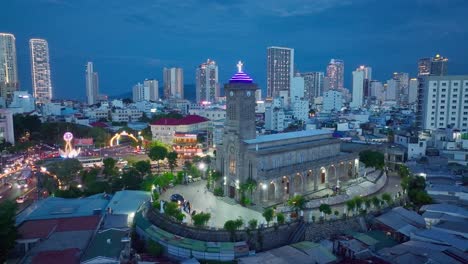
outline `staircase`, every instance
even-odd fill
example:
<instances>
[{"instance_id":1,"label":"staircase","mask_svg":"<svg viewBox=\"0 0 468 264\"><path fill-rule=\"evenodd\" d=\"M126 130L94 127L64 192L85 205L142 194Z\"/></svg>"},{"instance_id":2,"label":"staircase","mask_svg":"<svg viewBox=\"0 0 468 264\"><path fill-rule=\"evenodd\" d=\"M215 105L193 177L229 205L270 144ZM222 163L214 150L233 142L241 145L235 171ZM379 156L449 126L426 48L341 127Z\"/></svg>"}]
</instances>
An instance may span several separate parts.
<instances>
[{"instance_id":1,"label":"staircase","mask_svg":"<svg viewBox=\"0 0 468 264\"><path fill-rule=\"evenodd\" d=\"M306 225L305 221L301 220L295 231L291 234L288 240L289 241L288 244L292 244L297 243L303 240L304 240L305 234L307 227L307 223Z\"/></svg>"}]
</instances>

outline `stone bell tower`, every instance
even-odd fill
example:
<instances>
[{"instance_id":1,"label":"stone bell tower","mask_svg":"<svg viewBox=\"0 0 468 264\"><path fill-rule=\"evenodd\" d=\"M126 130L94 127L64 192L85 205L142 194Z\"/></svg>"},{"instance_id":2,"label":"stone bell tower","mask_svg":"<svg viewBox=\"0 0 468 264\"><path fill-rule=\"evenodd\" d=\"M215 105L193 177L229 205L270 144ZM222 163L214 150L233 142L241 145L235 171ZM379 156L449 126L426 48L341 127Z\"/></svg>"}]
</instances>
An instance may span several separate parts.
<instances>
[{"instance_id":1,"label":"stone bell tower","mask_svg":"<svg viewBox=\"0 0 468 264\"><path fill-rule=\"evenodd\" d=\"M235 198L239 187L239 183L242 182L245 175L241 175L241 168L245 167L244 160L243 140L253 139L256 137L255 114L255 107L256 105L255 92L259 87L253 81L251 77L244 73L242 68L243 64L239 61L237 65L237 72L224 87L226 98L226 119L223 138L223 144L217 147L217 163L218 169L222 174L224 178L224 189L225 195Z\"/></svg>"}]
</instances>

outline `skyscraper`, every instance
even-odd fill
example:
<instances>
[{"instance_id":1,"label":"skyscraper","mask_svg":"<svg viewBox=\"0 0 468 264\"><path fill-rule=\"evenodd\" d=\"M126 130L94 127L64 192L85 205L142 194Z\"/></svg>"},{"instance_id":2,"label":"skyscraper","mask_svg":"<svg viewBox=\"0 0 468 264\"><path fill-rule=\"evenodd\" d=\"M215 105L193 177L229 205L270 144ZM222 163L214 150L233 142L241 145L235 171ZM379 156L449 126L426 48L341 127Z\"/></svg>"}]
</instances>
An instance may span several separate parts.
<instances>
[{"instance_id":1,"label":"skyscraper","mask_svg":"<svg viewBox=\"0 0 468 264\"><path fill-rule=\"evenodd\" d=\"M321 96L322 96L324 89L324 73L322 72L306 72L300 74L304 79L304 98L308 100L310 101L308 102L313 102L314 98Z\"/></svg>"},{"instance_id":2,"label":"skyscraper","mask_svg":"<svg viewBox=\"0 0 468 264\"><path fill-rule=\"evenodd\" d=\"M86 86L87 104L90 105L96 104L98 102L99 90L99 84L98 73L93 71L93 62L88 62L86 68Z\"/></svg>"},{"instance_id":3,"label":"skyscraper","mask_svg":"<svg viewBox=\"0 0 468 264\"><path fill-rule=\"evenodd\" d=\"M13 34L5 33L0 33L0 97L2 97L9 103L12 99L13 92L18 90L19 86L18 76L17 69L17 60L16 51L15 38Z\"/></svg>"},{"instance_id":4,"label":"skyscraper","mask_svg":"<svg viewBox=\"0 0 468 264\"><path fill-rule=\"evenodd\" d=\"M392 79L397 80L398 87L396 87L397 100L398 104L403 105L407 105L408 103L409 75L408 73L400 72L394 72L393 75Z\"/></svg>"},{"instance_id":5,"label":"skyscraper","mask_svg":"<svg viewBox=\"0 0 468 264\"><path fill-rule=\"evenodd\" d=\"M276 97L280 96L280 91L286 91L289 98L290 94L291 81L294 74L294 49L282 47L267 47L267 97Z\"/></svg>"},{"instance_id":6,"label":"skyscraper","mask_svg":"<svg viewBox=\"0 0 468 264\"><path fill-rule=\"evenodd\" d=\"M361 66L356 69L356 70L352 72L353 76L352 98L351 107L355 108L359 108L362 107L364 100L364 91L365 85L369 85L372 73L372 69L369 67Z\"/></svg>"},{"instance_id":7,"label":"skyscraper","mask_svg":"<svg viewBox=\"0 0 468 264\"><path fill-rule=\"evenodd\" d=\"M326 86L327 90L343 89L344 87L344 62L343 60L335 59L331 59L331 60L327 67L327 73L326 71L327 78L327 82Z\"/></svg>"},{"instance_id":8,"label":"skyscraper","mask_svg":"<svg viewBox=\"0 0 468 264\"><path fill-rule=\"evenodd\" d=\"M215 61L207 59L207 62L201 64L197 67L196 72L196 97L197 103L204 102L202 101L209 102L215 102L218 100L219 94L218 71L218 67Z\"/></svg>"},{"instance_id":9,"label":"skyscraper","mask_svg":"<svg viewBox=\"0 0 468 264\"><path fill-rule=\"evenodd\" d=\"M439 55L440 54L436 54L436 56L432 59L430 71L430 75L437 76L442 76L447 75L447 73L448 59Z\"/></svg>"},{"instance_id":10,"label":"skyscraper","mask_svg":"<svg viewBox=\"0 0 468 264\"><path fill-rule=\"evenodd\" d=\"M153 79L146 79L143 84L139 83L133 86L132 90L133 100L134 102L147 101L156 101L159 99L158 90L158 81Z\"/></svg>"},{"instance_id":11,"label":"skyscraper","mask_svg":"<svg viewBox=\"0 0 468 264\"><path fill-rule=\"evenodd\" d=\"M51 102L52 97L52 90L51 75L49 59L49 53L48 44L46 40L42 39L30 39L29 44L30 44L31 64L32 85L33 91L34 96L37 104L42 104Z\"/></svg>"},{"instance_id":12,"label":"skyscraper","mask_svg":"<svg viewBox=\"0 0 468 264\"><path fill-rule=\"evenodd\" d=\"M432 58L420 58L418 62L418 76L426 76L430 74L431 72L431 64Z\"/></svg>"},{"instance_id":13,"label":"skyscraper","mask_svg":"<svg viewBox=\"0 0 468 264\"><path fill-rule=\"evenodd\" d=\"M183 73L183 69L181 68L163 68L164 93L164 97L167 99L171 98L182 99L184 98L184 90Z\"/></svg>"},{"instance_id":14,"label":"skyscraper","mask_svg":"<svg viewBox=\"0 0 468 264\"><path fill-rule=\"evenodd\" d=\"M411 104L416 103L417 99L417 95L419 83L418 78L412 78L411 80L410 78L408 89L408 103Z\"/></svg>"},{"instance_id":15,"label":"skyscraper","mask_svg":"<svg viewBox=\"0 0 468 264\"><path fill-rule=\"evenodd\" d=\"M147 100L151 101L155 101L159 100L159 84L158 80L152 79L145 79L144 82L144 86L149 92L149 96Z\"/></svg>"}]
</instances>

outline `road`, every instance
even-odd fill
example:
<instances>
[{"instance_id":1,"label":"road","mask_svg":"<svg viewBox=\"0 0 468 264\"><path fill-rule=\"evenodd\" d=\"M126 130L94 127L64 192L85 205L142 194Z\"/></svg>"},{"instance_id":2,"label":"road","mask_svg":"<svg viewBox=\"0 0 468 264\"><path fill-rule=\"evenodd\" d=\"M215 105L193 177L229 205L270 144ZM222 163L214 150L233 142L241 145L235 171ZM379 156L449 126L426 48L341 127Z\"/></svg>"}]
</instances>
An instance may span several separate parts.
<instances>
[{"instance_id":1,"label":"road","mask_svg":"<svg viewBox=\"0 0 468 264\"><path fill-rule=\"evenodd\" d=\"M2 181L0 189L0 203L6 200L10 200L16 203L16 198L20 196L25 196L24 203L18 204L18 212L20 212L36 200L37 200L36 185L37 187L37 180L35 176L32 176L28 184L28 188L19 188L17 184L16 177L20 175L20 171L11 173L2 178ZM5 184L7 183L11 184L11 188Z\"/></svg>"}]
</instances>

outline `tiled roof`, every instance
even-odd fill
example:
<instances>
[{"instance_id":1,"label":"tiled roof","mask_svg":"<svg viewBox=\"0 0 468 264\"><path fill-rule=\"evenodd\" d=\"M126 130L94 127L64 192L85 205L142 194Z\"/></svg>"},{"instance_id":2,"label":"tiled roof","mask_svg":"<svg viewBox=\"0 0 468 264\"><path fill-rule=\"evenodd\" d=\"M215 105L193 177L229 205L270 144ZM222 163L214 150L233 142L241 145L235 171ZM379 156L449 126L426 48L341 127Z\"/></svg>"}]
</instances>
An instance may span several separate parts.
<instances>
[{"instance_id":1,"label":"tiled roof","mask_svg":"<svg viewBox=\"0 0 468 264\"><path fill-rule=\"evenodd\" d=\"M84 217L64 218L56 219L36 220L26 221L17 229L21 239L47 238L53 232L81 231L88 230L95 230L100 220L100 216L88 216Z\"/></svg>"},{"instance_id":2,"label":"tiled roof","mask_svg":"<svg viewBox=\"0 0 468 264\"><path fill-rule=\"evenodd\" d=\"M94 122L89 124L93 127L98 127L105 128L109 127L106 123L102 122Z\"/></svg>"},{"instance_id":3,"label":"tiled roof","mask_svg":"<svg viewBox=\"0 0 468 264\"><path fill-rule=\"evenodd\" d=\"M206 118L201 116L195 115L188 115L181 119L169 118L162 118L152 123L152 125L169 125L173 126L182 125L189 125L208 121L210 120Z\"/></svg>"},{"instance_id":4,"label":"tiled roof","mask_svg":"<svg viewBox=\"0 0 468 264\"><path fill-rule=\"evenodd\" d=\"M60 250L54 251L47 251L41 252L34 256L32 260L32 264L45 264L43 263L52 264L61 264L65 263L70 264L78 264L79 262L79 258L80 250L75 248L71 248L71 249Z\"/></svg>"}]
</instances>

